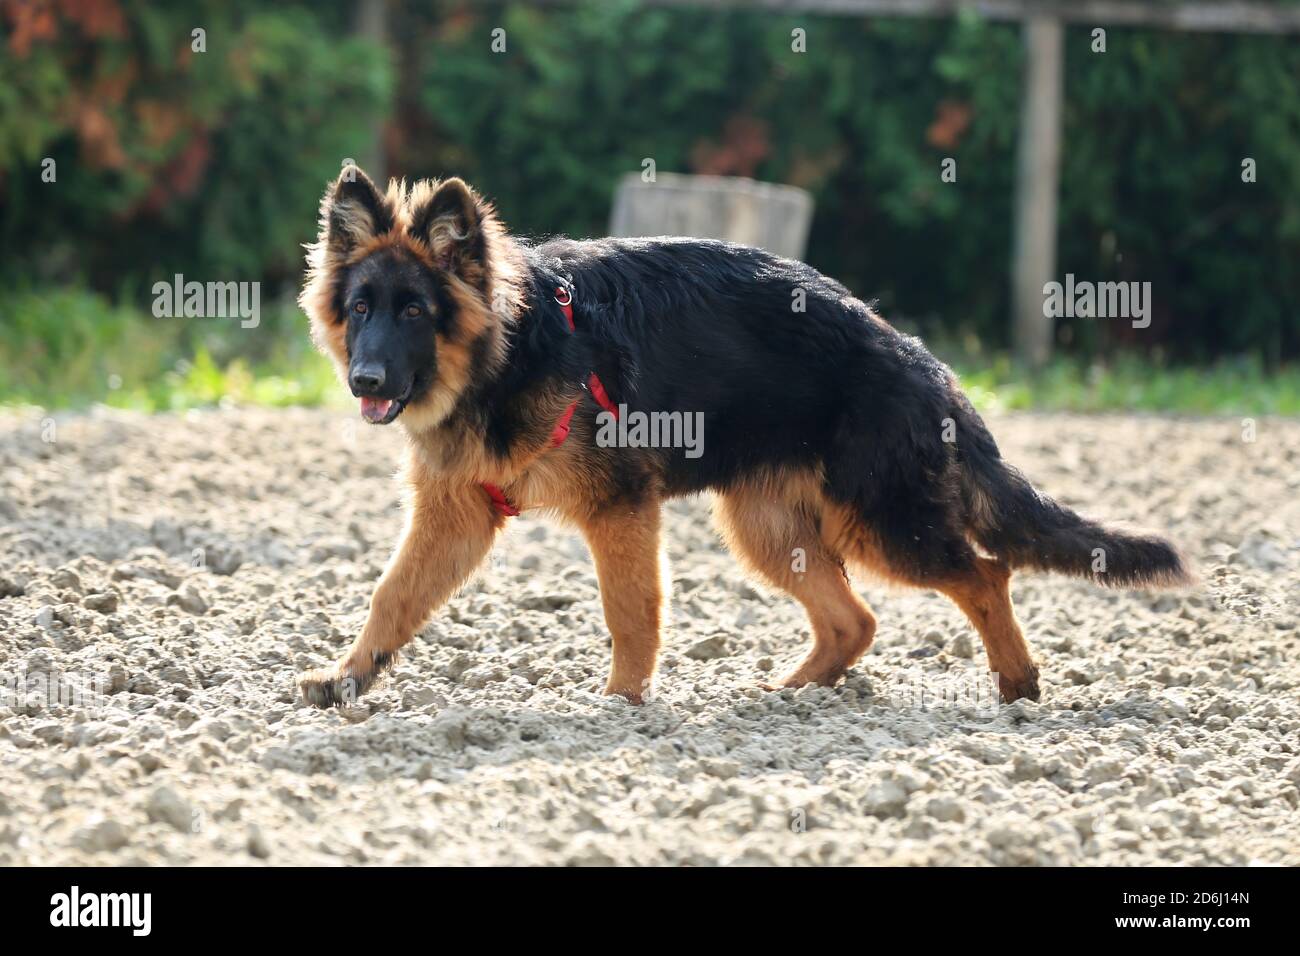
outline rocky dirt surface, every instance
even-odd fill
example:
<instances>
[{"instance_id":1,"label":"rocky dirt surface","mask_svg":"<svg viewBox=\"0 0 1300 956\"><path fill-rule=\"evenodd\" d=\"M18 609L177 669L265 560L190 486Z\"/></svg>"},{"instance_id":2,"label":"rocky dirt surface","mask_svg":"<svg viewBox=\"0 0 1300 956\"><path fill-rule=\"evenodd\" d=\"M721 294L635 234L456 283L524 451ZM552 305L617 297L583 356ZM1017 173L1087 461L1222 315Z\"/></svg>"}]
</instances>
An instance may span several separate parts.
<instances>
[{"instance_id":1,"label":"rocky dirt surface","mask_svg":"<svg viewBox=\"0 0 1300 956\"><path fill-rule=\"evenodd\" d=\"M1007 455L1058 498L1102 518L1128 518L1169 532L1198 563L1204 584L1181 593L1109 592L1067 579L1019 576L1013 590L1043 671L1043 702L994 705L982 680L983 648L954 607L934 594L860 586L881 620L875 649L837 688L765 693L755 686L801 654L808 626L794 602L750 585L713 535L705 499L673 503L668 520L676 606L654 701L640 707L599 695L609 655L593 569L579 537L532 517L513 519L486 572L425 627L386 684L347 710L319 712L296 701L294 675L334 659L362 624L369 592L399 531L398 430L366 427L340 411L225 410L157 418L106 412L48 419L33 411L0 414L0 864L759 864L1300 864L1300 422L1007 415L990 421Z\"/></svg>"}]
</instances>

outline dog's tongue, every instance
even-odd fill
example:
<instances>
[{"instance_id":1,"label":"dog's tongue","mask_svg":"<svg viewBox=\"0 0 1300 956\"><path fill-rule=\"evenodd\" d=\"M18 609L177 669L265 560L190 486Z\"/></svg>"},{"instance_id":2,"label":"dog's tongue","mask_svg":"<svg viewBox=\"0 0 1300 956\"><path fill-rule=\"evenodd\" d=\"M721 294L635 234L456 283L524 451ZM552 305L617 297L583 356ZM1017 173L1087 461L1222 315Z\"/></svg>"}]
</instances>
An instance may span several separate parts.
<instances>
[{"instance_id":1,"label":"dog's tongue","mask_svg":"<svg viewBox=\"0 0 1300 956\"><path fill-rule=\"evenodd\" d=\"M393 404L392 400L361 397L360 402L362 415L368 422L379 422L385 418Z\"/></svg>"}]
</instances>

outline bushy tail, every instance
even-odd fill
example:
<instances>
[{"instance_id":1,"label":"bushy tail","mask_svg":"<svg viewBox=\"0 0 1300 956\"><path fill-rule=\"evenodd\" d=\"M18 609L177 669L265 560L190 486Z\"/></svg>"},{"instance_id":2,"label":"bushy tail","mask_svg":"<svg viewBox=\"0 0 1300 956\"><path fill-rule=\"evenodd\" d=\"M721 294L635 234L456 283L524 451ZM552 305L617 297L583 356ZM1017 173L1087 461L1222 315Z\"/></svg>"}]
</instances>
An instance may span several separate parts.
<instances>
[{"instance_id":1,"label":"bushy tail","mask_svg":"<svg viewBox=\"0 0 1300 956\"><path fill-rule=\"evenodd\" d=\"M962 493L970 532L981 547L1013 567L1047 570L1088 578L1101 585L1116 587L1173 587L1190 584L1194 579L1174 545L1159 536L1108 529L1087 519L1039 492L1022 473L1002 459L996 444L980 417L963 398L956 414L960 426L958 446L962 469Z\"/></svg>"}]
</instances>

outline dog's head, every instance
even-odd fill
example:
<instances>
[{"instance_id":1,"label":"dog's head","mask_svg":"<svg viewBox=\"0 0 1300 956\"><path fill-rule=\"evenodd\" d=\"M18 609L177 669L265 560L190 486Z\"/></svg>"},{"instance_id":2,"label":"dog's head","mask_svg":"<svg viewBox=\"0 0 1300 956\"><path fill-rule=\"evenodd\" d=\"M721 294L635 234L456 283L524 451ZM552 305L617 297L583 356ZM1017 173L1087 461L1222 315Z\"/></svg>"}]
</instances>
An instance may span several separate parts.
<instances>
[{"instance_id":1,"label":"dog's head","mask_svg":"<svg viewBox=\"0 0 1300 956\"><path fill-rule=\"evenodd\" d=\"M311 321L314 342L335 363L368 422L385 425L401 417L408 430L433 428L447 417L474 377L492 374L504 359L506 329L518 307L513 250L490 206L459 178L418 182L409 188L395 180L382 195L363 171L349 165L323 195L318 241L308 247L308 277L299 301Z\"/></svg>"}]
</instances>

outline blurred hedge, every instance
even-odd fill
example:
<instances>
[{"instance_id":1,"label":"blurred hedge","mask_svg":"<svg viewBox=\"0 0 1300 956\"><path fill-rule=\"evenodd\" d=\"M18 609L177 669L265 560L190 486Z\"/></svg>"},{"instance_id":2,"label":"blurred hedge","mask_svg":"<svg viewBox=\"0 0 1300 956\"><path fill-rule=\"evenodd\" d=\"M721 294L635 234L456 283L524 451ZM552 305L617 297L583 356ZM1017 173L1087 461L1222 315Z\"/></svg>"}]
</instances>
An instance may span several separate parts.
<instances>
[{"instance_id":1,"label":"blurred hedge","mask_svg":"<svg viewBox=\"0 0 1300 956\"><path fill-rule=\"evenodd\" d=\"M603 234L616 179L653 157L659 170L747 175L805 186L817 199L809 261L931 332L969 330L988 346L1006 343L1011 202L1021 63L1018 28L976 20L864 20L693 9L641 9L631 0L551 5L445 2L394 9L389 51L350 38L350 3L199 3L186 15L133 0L84 0L77 9L119 10L120 20L58 21L52 34L23 37L11 13L0 48L0 233L8 282L83 282L145 303L148 282L177 270L199 278L258 278L291 290L301 262L298 244L312 237L318 192L344 156L364 155L370 120L386 115L390 171L408 176L463 174L494 198L513 227L532 234ZM1092 54L1088 29L1071 28L1068 42L1059 271L1090 279L1151 281L1156 301L1153 326L1139 333L1118 322L1065 321L1061 337L1084 355L1127 347L1194 359L1249 352L1270 363L1300 354L1300 238L1300 43L1292 39L1109 29L1107 53ZM40 159L58 159L58 186L40 184ZM208 53L188 53L193 26L207 29ZM940 161L957 159L958 183L940 182ZM791 29L807 30L807 53L791 52ZM1242 158L1257 160L1258 182L1241 182ZM490 30L505 28L507 52L492 53Z\"/></svg>"},{"instance_id":2,"label":"blurred hedge","mask_svg":"<svg viewBox=\"0 0 1300 956\"><path fill-rule=\"evenodd\" d=\"M302 269L300 243L314 231L314 211L327 176L367 144L361 117L386 113L392 92L389 53L349 38L345 2L287 4L202 0L183 8L137 0L81 0L79 4L47 5L40 24L18 18L10 4L0 51L0 183L4 206L0 229L9 274L35 283L83 281L147 306L151 281L181 272L200 280L290 280ZM56 160L57 182L41 182L44 157ZM191 51L193 29L205 30L206 52Z\"/></svg>"}]
</instances>

